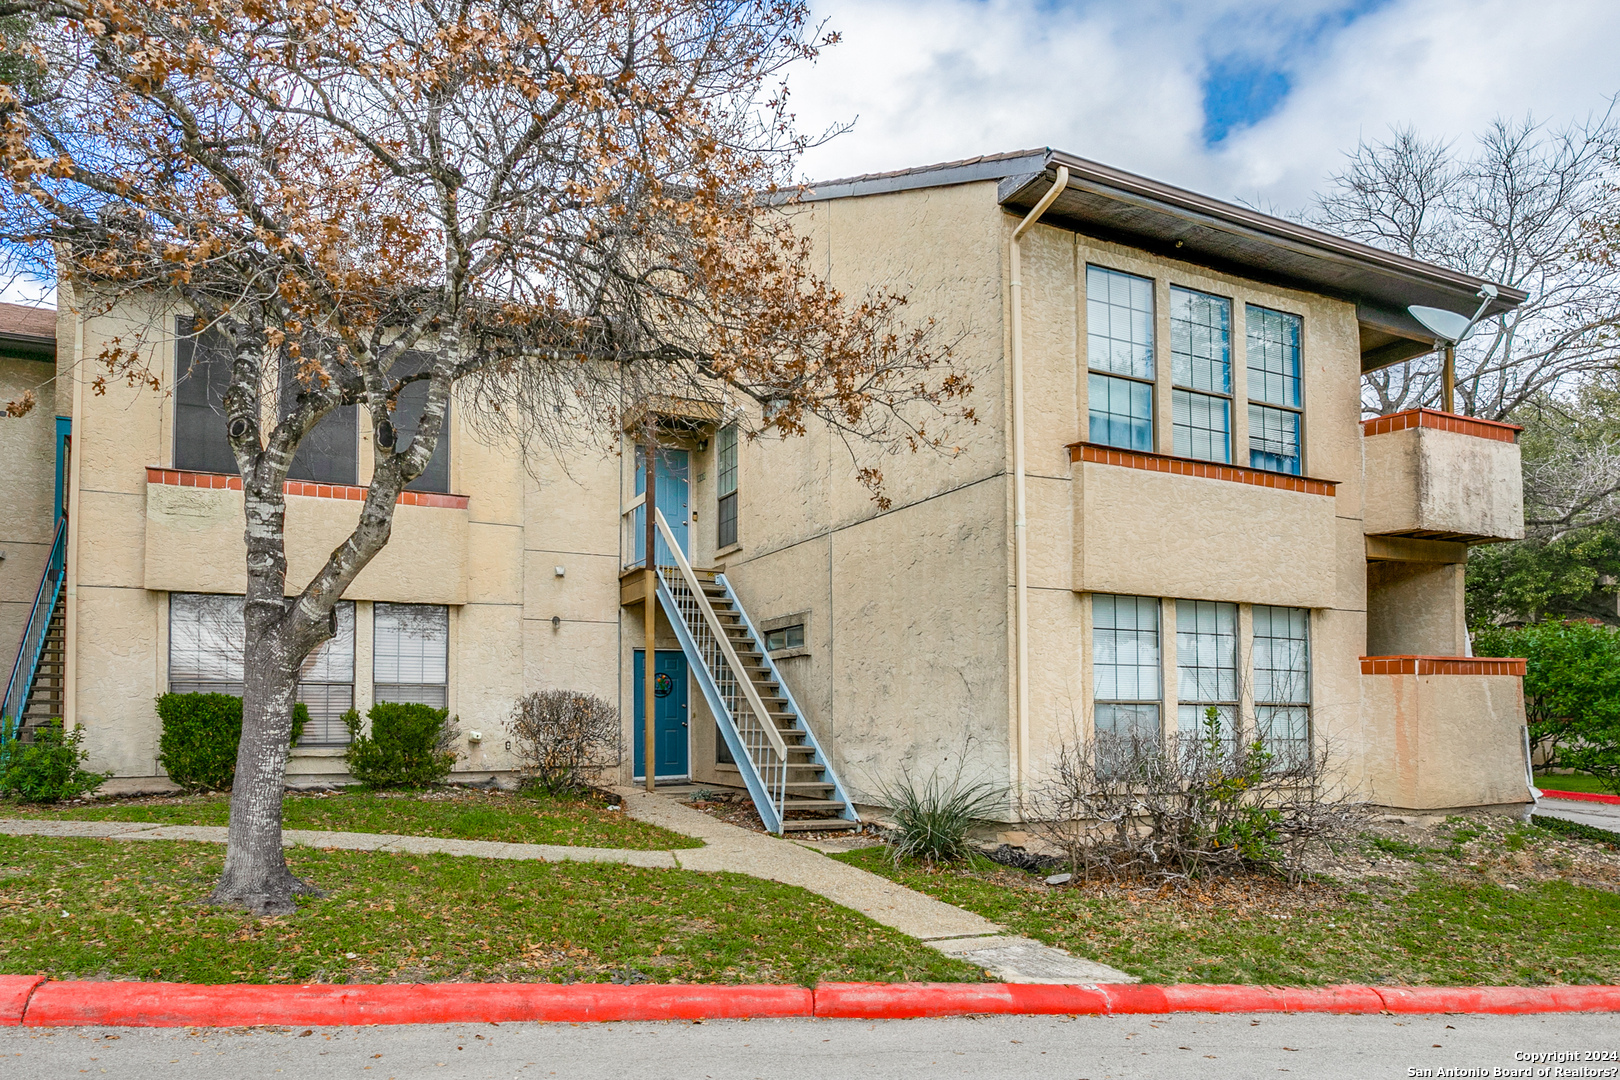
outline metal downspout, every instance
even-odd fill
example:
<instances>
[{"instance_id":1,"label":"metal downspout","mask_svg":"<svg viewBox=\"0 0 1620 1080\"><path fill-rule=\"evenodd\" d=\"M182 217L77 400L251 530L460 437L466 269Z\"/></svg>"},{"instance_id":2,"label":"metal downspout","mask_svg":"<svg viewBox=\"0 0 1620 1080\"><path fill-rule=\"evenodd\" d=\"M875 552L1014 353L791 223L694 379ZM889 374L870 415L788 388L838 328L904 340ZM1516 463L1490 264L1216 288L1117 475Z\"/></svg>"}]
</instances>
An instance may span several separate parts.
<instances>
[{"instance_id":1,"label":"metal downspout","mask_svg":"<svg viewBox=\"0 0 1620 1080\"><path fill-rule=\"evenodd\" d=\"M1010 255L1012 428L1015 514L1014 529L1017 711L1016 787L1021 815L1024 789L1029 763L1029 652L1028 648L1026 474L1024 439L1024 399L1023 390L1020 240L1067 187L1070 170L1059 164L1053 185L1021 221L1012 234Z\"/></svg>"}]
</instances>

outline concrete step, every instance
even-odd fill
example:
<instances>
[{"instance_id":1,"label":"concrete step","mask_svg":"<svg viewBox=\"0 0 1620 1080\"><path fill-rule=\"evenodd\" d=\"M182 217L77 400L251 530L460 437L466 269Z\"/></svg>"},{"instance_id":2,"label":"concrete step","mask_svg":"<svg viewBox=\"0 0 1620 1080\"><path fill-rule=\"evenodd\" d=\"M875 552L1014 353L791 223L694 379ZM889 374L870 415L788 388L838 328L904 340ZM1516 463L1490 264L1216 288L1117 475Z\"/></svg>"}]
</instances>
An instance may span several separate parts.
<instances>
[{"instance_id":1,"label":"concrete step","mask_svg":"<svg viewBox=\"0 0 1620 1080\"><path fill-rule=\"evenodd\" d=\"M826 819L797 819L783 822L783 833L795 832L826 831L840 831L855 830L860 827L860 823L841 818L830 818Z\"/></svg>"}]
</instances>

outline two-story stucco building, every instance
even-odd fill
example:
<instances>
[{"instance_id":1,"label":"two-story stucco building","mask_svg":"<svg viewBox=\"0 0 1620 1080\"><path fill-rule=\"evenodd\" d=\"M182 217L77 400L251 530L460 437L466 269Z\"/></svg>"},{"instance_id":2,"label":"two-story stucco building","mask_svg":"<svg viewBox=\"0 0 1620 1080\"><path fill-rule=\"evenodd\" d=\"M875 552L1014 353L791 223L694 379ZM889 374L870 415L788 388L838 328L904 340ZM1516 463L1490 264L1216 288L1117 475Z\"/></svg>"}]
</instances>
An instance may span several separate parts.
<instances>
[{"instance_id":1,"label":"two-story stucco building","mask_svg":"<svg viewBox=\"0 0 1620 1080\"><path fill-rule=\"evenodd\" d=\"M825 430L791 440L739 438L735 419L707 402L644 402L664 419L655 501L682 558L666 557L656 621L657 775L738 787L848 817L892 778L966 755L969 772L1014 785L1039 783L1056 746L1099 732L1171 736L1214 706L1283 752L1326 751L1361 798L1404 809L1518 805L1528 801L1520 663L1470 658L1462 605L1466 547L1523 534L1516 428L1427 410L1362 421L1360 375L1429 350L1434 342L1405 309L1417 303L1471 314L1481 281L1045 149L816 185L790 213L819 247L834 283L853 293L880 282L959 336L981 422L952 432L957 451L886 458L887 511L856 482L849 450ZM446 447L399 507L391 543L348 592L337 637L308 665L301 693L315 716L289 772L304 783L342 778L342 710L383 698L447 704L470 737L460 769L471 777L511 766L505 721L518 694L549 687L581 688L620 702L625 721L620 778L642 775L639 708L644 630L643 455L627 441L619 454L527 463L454 423ZM206 355L181 333L152 343L167 391L88 390L86 364L134 313L82 316L65 286L57 326L54 412L67 439L19 435L27 420L0 422L7 483L22 488L0 528L38 544L53 531L49 476L62 463L61 712L85 731L93 762L130 788L160 781L153 697L167 689L228 688L241 677L229 627L243 584L242 512ZM301 583L354 523L369 470L370 423L351 409L333 414L294 466L287 514L290 580ZM0 562L0 592L8 603L38 592L45 556ZM1496 311L1524 299L1500 287Z\"/></svg>"}]
</instances>

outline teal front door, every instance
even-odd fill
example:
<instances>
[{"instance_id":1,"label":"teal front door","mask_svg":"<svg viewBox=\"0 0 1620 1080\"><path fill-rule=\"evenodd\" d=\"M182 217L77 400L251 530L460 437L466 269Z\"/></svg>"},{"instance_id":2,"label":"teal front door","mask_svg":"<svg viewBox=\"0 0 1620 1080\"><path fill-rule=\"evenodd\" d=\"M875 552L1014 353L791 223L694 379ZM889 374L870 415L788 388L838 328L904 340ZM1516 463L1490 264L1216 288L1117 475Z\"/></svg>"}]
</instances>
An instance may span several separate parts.
<instances>
[{"instance_id":1,"label":"teal front door","mask_svg":"<svg viewBox=\"0 0 1620 1080\"><path fill-rule=\"evenodd\" d=\"M689 724L687 662L681 651L656 651L655 656L654 690L655 712L655 778L684 778L688 776L688 736ZM635 777L645 778L645 652L639 649L635 653L635 712L633 720Z\"/></svg>"},{"instance_id":2,"label":"teal front door","mask_svg":"<svg viewBox=\"0 0 1620 1080\"><path fill-rule=\"evenodd\" d=\"M657 453L655 500L656 508L669 526L683 554L690 557L688 526L690 518L689 457L687 450L663 449ZM634 546L634 565L645 565L645 507L637 507L633 516ZM635 494L640 495L646 491L645 451L639 444L636 448L636 481ZM658 561L659 566L674 566L675 562L661 536L657 541Z\"/></svg>"}]
</instances>

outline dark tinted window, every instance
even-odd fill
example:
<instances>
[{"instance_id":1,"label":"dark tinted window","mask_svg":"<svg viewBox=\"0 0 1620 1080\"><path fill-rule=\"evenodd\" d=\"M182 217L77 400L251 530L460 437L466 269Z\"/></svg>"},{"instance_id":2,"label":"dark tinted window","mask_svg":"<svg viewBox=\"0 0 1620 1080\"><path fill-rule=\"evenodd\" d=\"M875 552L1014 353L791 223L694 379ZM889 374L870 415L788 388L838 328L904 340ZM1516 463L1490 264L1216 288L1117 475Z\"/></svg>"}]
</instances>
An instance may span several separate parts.
<instances>
[{"instance_id":1,"label":"dark tinted window","mask_svg":"<svg viewBox=\"0 0 1620 1080\"><path fill-rule=\"evenodd\" d=\"M288 472L288 478L330 484L354 485L357 481L358 432L357 406L343 406L330 411L301 442ZM294 406L299 386L291 362L286 360L281 382L283 416Z\"/></svg>"},{"instance_id":2,"label":"dark tinted window","mask_svg":"<svg viewBox=\"0 0 1620 1080\"><path fill-rule=\"evenodd\" d=\"M398 394L393 420L398 438L397 453L409 449L426 404L429 383L422 381L410 384ZM407 490L450 493L450 438L451 418L447 410L440 437L428 465L421 475L407 486ZM391 373L395 378L428 370L433 358L423 353L408 353L397 362Z\"/></svg>"},{"instance_id":3,"label":"dark tinted window","mask_svg":"<svg viewBox=\"0 0 1620 1080\"><path fill-rule=\"evenodd\" d=\"M177 327L174 442L174 466L178 469L206 472L235 474L238 470L226 433L223 400L230 381L231 358L223 338L213 333L193 336L193 319L182 317Z\"/></svg>"}]
</instances>

